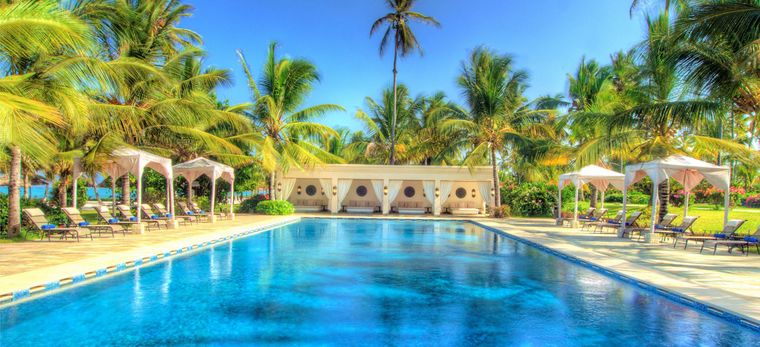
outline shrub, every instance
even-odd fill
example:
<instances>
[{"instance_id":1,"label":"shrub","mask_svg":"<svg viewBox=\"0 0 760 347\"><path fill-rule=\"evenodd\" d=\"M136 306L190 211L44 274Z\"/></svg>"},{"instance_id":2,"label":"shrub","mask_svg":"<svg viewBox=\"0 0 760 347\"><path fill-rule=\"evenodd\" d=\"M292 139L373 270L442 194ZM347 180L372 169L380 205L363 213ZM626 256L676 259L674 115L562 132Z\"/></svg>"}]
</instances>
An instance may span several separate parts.
<instances>
[{"instance_id":1,"label":"shrub","mask_svg":"<svg viewBox=\"0 0 760 347\"><path fill-rule=\"evenodd\" d=\"M511 207L511 213L522 216L550 216L556 203L557 187L543 183L523 183L519 185L512 184L502 187L502 203Z\"/></svg>"},{"instance_id":2,"label":"shrub","mask_svg":"<svg viewBox=\"0 0 760 347\"><path fill-rule=\"evenodd\" d=\"M78 206L82 206L86 203L88 198L87 191L87 182L80 179L77 186L77 202ZM49 200L51 204L56 205L60 205L58 192L60 181L56 181L53 185L50 191ZM72 187L68 185L67 190L67 206L72 206L73 200Z\"/></svg>"},{"instance_id":3,"label":"shrub","mask_svg":"<svg viewBox=\"0 0 760 347\"><path fill-rule=\"evenodd\" d=\"M259 202L263 201L268 200L268 195L258 195L244 200L237 206L237 211L241 213L252 213L256 211L256 207Z\"/></svg>"},{"instance_id":4,"label":"shrub","mask_svg":"<svg viewBox=\"0 0 760 347\"><path fill-rule=\"evenodd\" d=\"M756 195L747 197L744 202L744 206L754 208L760 208L760 193Z\"/></svg>"},{"instance_id":5,"label":"shrub","mask_svg":"<svg viewBox=\"0 0 760 347\"><path fill-rule=\"evenodd\" d=\"M628 203L633 204L649 204L651 199L649 195L633 190L628 192ZM611 192L605 195L605 201L607 202L622 203L623 197L622 192Z\"/></svg>"},{"instance_id":6,"label":"shrub","mask_svg":"<svg viewBox=\"0 0 760 347\"><path fill-rule=\"evenodd\" d=\"M493 210L493 216L496 218L506 218L511 216L511 207L505 204L498 207L494 207Z\"/></svg>"},{"instance_id":7,"label":"shrub","mask_svg":"<svg viewBox=\"0 0 760 347\"><path fill-rule=\"evenodd\" d=\"M295 210L294 206L290 202L283 200L265 200L267 201L262 201L257 204L255 210L258 214L259 213L270 215L285 215L294 214Z\"/></svg>"}]
</instances>

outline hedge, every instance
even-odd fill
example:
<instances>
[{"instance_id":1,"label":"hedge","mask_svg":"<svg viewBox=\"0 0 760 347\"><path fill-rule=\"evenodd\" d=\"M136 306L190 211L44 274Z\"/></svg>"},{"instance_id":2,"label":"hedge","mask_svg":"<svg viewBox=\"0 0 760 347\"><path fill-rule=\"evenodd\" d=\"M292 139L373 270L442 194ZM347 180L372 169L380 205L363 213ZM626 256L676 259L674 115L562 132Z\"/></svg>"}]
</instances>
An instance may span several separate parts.
<instances>
[{"instance_id":1,"label":"hedge","mask_svg":"<svg viewBox=\"0 0 760 347\"><path fill-rule=\"evenodd\" d=\"M283 200L268 200L264 201L261 201L256 205L255 212L270 215L286 215L293 214L295 210L294 206L290 202Z\"/></svg>"}]
</instances>

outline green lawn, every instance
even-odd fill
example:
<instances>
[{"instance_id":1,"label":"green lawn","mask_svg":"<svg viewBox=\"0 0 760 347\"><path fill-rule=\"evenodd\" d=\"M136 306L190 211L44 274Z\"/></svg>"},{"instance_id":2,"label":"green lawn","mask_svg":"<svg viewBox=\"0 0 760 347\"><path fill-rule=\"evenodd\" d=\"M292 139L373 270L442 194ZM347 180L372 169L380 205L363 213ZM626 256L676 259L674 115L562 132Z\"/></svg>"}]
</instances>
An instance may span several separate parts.
<instances>
[{"instance_id":1,"label":"green lawn","mask_svg":"<svg viewBox=\"0 0 760 347\"><path fill-rule=\"evenodd\" d=\"M689 207L689 215L700 216L693 226L694 232L702 232L717 231L722 229L723 219L723 208L716 209L713 205L697 204ZM738 233L745 234L753 233L760 225L760 209L754 209L740 207L729 210L729 219L742 219L747 220ZM605 207L609 209L608 218L614 216L622 207L622 203L605 203ZM683 207L670 207L668 212L677 214L679 217L674 223L680 223L683 212ZM629 211L646 209L645 214L649 216L648 206L644 205L629 204L627 210ZM581 213L588 208L589 203L583 201L579 203L579 212ZM573 207L572 203L565 204L563 201L563 211L572 211Z\"/></svg>"}]
</instances>

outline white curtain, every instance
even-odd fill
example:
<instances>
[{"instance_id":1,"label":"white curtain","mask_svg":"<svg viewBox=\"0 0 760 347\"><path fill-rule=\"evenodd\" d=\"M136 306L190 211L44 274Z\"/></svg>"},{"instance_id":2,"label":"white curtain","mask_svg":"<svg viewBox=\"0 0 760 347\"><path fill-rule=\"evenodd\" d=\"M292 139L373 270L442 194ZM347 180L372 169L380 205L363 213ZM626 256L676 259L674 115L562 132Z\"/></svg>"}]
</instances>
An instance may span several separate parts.
<instances>
[{"instance_id":1,"label":"white curtain","mask_svg":"<svg viewBox=\"0 0 760 347\"><path fill-rule=\"evenodd\" d=\"M372 187L375 194L379 202L383 202L383 180L371 180Z\"/></svg>"},{"instance_id":2,"label":"white curtain","mask_svg":"<svg viewBox=\"0 0 760 347\"><path fill-rule=\"evenodd\" d=\"M479 193L480 193L484 203L488 206L492 205L491 200L492 202L491 195L491 182L480 182L478 183Z\"/></svg>"},{"instance_id":3,"label":"white curtain","mask_svg":"<svg viewBox=\"0 0 760 347\"><path fill-rule=\"evenodd\" d=\"M332 194L331 179L319 179L320 187L321 185L322 192L324 192L324 196L327 198L328 202L332 199Z\"/></svg>"},{"instance_id":4,"label":"white curtain","mask_svg":"<svg viewBox=\"0 0 760 347\"><path fill-rule=\"evenodd\" d=\"M296 182L296 179L282 179L281 184L282 185L281 190L282 188L281 193L278 197L279 200L287 200L289 196L292 192Z\"/></svg>"},{"instance_id":5,"label":"white curtain","mask_svg":"<svg viewBox=\"0 0 760 347\"><path fill-rule=\"evenodd\" d=\"M340 207L343 201L347 195L350 189L352 184L352 180L348 179L349 180L338 180L337 191L338 205L340 209Z\"/></svg>"},{"instance_id":6,"label":"white curtain","mask_svg":"<svg viewBox=\"0 0 760 347\"><path fill-rule=\"evenodd\" d=\"M423 181L423 189L426 196L426 198L431 205L433 205L435 200L435 195L434 197L435 189L435 182L433 181Z\"/></svg>"},{"instance_id":7,"label":"white curtain","mask_svg":"<svg viewBox=\"0 0 760 347\"><path fill-rule=\"evenodd\" d=\"M452 190L453 186L453 182L449 181L441 181L440 184L440 191L441 205L442 207L444 203L446 203Z\"/></svg>"},{"instance_id":8,"label":"white curtain","mask_svg":"<svg viewBox=\"0 0 760 347\"><path fill-rule=\"evenodd\" d=\"M403 181L389 181L389 203L391 203L392 204L395 199L400 191Z\"/></svg>"}]
</instances>

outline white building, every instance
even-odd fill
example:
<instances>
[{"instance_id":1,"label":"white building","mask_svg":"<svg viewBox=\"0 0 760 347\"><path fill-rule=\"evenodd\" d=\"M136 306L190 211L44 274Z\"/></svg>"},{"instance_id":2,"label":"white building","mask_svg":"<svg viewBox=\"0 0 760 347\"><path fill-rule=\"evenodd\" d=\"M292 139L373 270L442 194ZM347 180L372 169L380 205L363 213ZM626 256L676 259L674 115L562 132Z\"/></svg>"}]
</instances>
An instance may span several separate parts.
<instances>
[{"instance_id":1,"label":"white building","mask_svg":"<svg viewBox=\"0 0 760 347\"><path fill-rule=\"evenodd\" d=\"M332 213L346 212L351 213L371 213L432 214L437 216L442 213L463 214L487 214L486 206L493 206L494 193L491 167L418 166L410 165L368 165L340 164L319 166L309 169L293 169L277 175L275 186L275 198L289 201L295 205L298 212L311 212L328 211Z\"/></svg>"}]
</instances>

